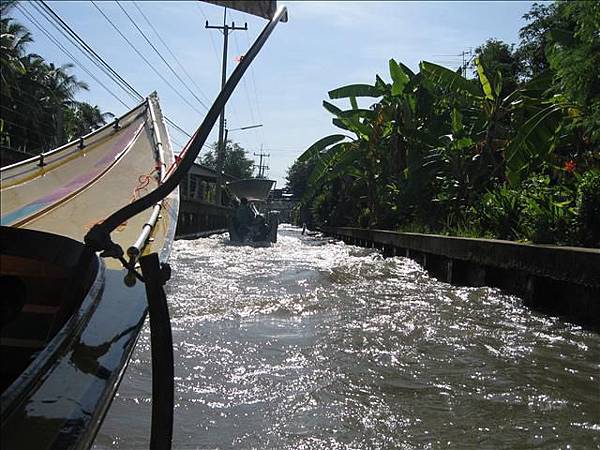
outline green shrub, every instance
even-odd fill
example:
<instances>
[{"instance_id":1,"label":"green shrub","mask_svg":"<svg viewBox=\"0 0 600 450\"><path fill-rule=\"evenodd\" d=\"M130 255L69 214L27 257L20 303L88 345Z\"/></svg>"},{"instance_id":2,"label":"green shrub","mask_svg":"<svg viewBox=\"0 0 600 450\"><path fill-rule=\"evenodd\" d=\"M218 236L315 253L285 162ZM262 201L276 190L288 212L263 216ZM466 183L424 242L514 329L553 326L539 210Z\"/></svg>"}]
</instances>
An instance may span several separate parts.
<instances>
[{"instance_id":1,"label":"green shrub","mask_svg":"<svg viewBox=\"0 0 600 450\"><path fill-rule=\"evenodd\" d=\"M526 237L534 243L554 243L558 244L571 243L575 240L576 230L575 211L574 206L575 194L568 186L552 184L549 176L534 176L527 180L523 185L522 195L524 200L523 223Z\"/></svg>"},{"instance_id":2,"label":"green shrub","mask_svg":"<svg viewBox=\"0 0 600 450\"><path fill-rule=\"evenodd\" d=\"M581 243L584 245L595 247L600 247L600 171L596 170L590 170L583 175L578 187L575 211L577 216L577 221Z\"/></svg>"},{"instance_id":3,"label":"green shrub","mask_svg":"<svg viewBox=\"0 0 600 450\"><path fill-rule=\"evenodd\" d=\"M508 188L504 186L495 190L487 192L482 199L479 210L479 218L482 229L491 232L494 237L501 239L505 239L514 240L522 237L521 227L522 213L524 205L520 192Z\"/></svg>"}]
</instances>

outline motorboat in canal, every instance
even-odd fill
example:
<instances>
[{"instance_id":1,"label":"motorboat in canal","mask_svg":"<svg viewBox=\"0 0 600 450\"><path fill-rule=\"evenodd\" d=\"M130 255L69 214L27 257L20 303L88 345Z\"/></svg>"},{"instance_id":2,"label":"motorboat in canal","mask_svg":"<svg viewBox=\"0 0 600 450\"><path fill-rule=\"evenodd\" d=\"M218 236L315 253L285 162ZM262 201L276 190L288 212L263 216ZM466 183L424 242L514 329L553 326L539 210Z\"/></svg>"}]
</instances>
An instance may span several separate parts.
<instances>
[{"instance_id":1,"label":"motorboat in canal","mask_svg":"<svg viewBox=\"0 0 600 450\"><path fill-rule=\"evenodd\" d=\"M174 391L172 341L166 296L162 287L171 275L167 262L174 238L178 209L178 186L193 164L225 105L244 74L279 22L287 20L286 8L277 9L274 1L240 2L213 2L269 18L268 23L232 73L196 131L178 157L174 158L164 118L155 94L112 123L61 147L4 168L0 172L1 209L0 220L0 288L2 292L0 340L0 445L1 449L81 449L90 447L119 385L147 314L149 318L152 355L152 419L150 448L171 448Z\"/></svg>"},{"instance_id":2,"label":"motorboat in canal","mask_svg":"<svg viewBox=\"0 0 600 450\"><path fill-rule=\"evenodd\" d=\"M279 212L271 209L268 201L269 195L276 181L260 178L250 178L228 182L226 185L229 191L237 200L238 204L228 222L228 230L231 242L259 246L266 246L277 242L277 233L279 221Z\"/></svg>"},{"instance_id":3,"label":"motorboat in canal","mask_svg":"<svg viewBox=\"0 0 600 450\"><path fill-rule=\"evenodd\" d=\"M2 449L86 447L90 445L114 394L133 349L146 315L146 294L139 284L129 287L123 282L129 273L118 259L102 258L82 242L91 227L112 212L159 186L174 160L157 96L152 94L142 104L110 124L60 148L1 169L1 245L2 327L0 332ZM138 254L155 252L166 262L173 242L178 209L178 191L174 190L161 202L141 212L120 225L114 234L115 243Z\"/></svg>"}]
</instances>

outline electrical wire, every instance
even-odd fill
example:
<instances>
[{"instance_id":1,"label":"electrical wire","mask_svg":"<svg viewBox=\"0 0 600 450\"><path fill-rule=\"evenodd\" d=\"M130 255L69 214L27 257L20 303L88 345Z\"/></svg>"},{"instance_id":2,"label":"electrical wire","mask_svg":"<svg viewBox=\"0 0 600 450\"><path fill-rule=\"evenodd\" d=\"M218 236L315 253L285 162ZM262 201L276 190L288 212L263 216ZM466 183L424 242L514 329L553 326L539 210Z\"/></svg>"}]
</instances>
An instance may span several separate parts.
<instances>
[{"instance_id":1,"label":"electrical wire","mask_svg":"<svg viewBox=\"0 0 600 450\"><path fill-rule=\"evenodd\" d=\"M34 2L28 3L33 5L37 12L59 31L59 33L82 53L125 92L137 101L145 99L142 95L129 83L88 44L55 12L42 0L38 3L44 6L45 10L40 7ZM18 4L16 6L28 17L37 28L68 56L81 68L127 108L131 107L125 103L105 85L86 67L76 58L42 25L30 13L19 7L22 5ZM165 116L165 120L168 121L173 128L179 131L190 139L191 135L169 118ZM113 28L119 31L112 22ZM195 108L194 108L199 114L203 114ZM94 3L94 6L102 12ZM107 20L111 21L105 16Z\"/></svg>"},{"instance_id":2,"label":"electrical wire","mask_svg":"<svg viewBox=\"0 0 600 450\"><path fill-rule=\"evenodd\" d=\"M208 33L215 58L216 64L222 64L221 58L218 53L214 39L212 33ZM234 104L233 103L229 104L228 102L228 109L231 113L235 120L235 122L240 123L238 114ZM195 10L200 12L206 23L209 21L202 7L200 2L196 2L194 3L198 8Z\"/></svg>"},{"instance_id":3,"label":"electrical wire","mask_svg":"<svg viewBox=\"0 0 600 450\"><path fill-rule=\"evenodd\" d=\"M259 113L258 108L258 97L255 90L256 101L254 107L253 107L249 92L248 84L251 84L244 77L242 80L243 84L243 88L250 113L252 123L263 123L262 118ZM255 128L253 131L254 136L257 141L262 141L263 145L265 143L264 134L264 130ZM241 54L241 45L240 45L236 34L234 34L234 41L238 54L242 55ZM253 66L250 69L251 75L253 72ZM232 12L232 19L234 18L234 14ZM256 107L256 117L254 113ZM256 120L258 115L258 121ZM247 32L246 37L248 38ZM249 42L249 47L251 46Z\"/></svg>"},{"instance_id":4,"label":"electrical wire","mask_svg":"<svg viewBox=\"0 0 600 450\"><path fill-rule=\"evenodd\" d=\"M192 109L199 114L202 115L204 114L200 111L185 98L154 66L135 46L120 30L114 23L98 6L94 1L90 1L93 5L117 32L136 53L154 72L165 84L169 87Z\"/></svg>"},{"instance_id":5,"label":"electrical wire","mask_svg":"<svg viewBox=\"0 0 600 450\"><path fill-rule=\"evenodd\" d=\"M185 135L189 138L190 138L193 136L190 134L185 130L179 126L177 124L167 117L165 117L165 121L175 129L179 131L181 133Z\"/></svg>"},{"instance_id":6,"label":"electrical wire","mask_svg":"<svg viewBox=\"0 0 600 450\"><path fill-rule=\"evenodd\" d=\"M173 74L195 99L207 110L210 108L201 100L196 95L188 86L182 79L179 75L166 60L158 50L152 43L141 29L137 24L120 3L118 0L115 1L119 7L127 17L144 39L150 46L159 57L165 64Z\"/></svg>"},{"instance_id":7,"label":"electrical wire","mask_svg":"<svg viewBox=\"0 0 600 450\"><path fill-rule=\"evenodd\" d=\"M89 59L106 73L106 71L110 72L119 82L125 91L129 90L130 94L135 98L136 95L138 99L143 99L144 97L115 71L111 66L80 37L78 33L73 30L44 0L40 0L39 2L33 2L32 4L36 9L38 4L40 4L58 25L71 37L73 42L77 42L78 48L83 49Z\"/></svg>"},{"instance_id":8,"label":"electrical wire","mask_svg":"<svg viewBox=\"0 0 600 450\"><path fill-rule=\"evenodd\" d=\"M184 135L189 139L193 136L170 119L168 117L164 116L166 122L175 130ZM204 144L203 147L208 149L212 148L208 145Z\"/></svg>"},{"instance_id":9,"label":"electrical wire","mask_svg":"<svg viewBox=\"0 0 600 450\"><path fill-rule=\"evenodd\" d=\"M64 53L79 67L85 72L119 102L128 109L131 107L127 104L100 80L83 64L71 53L42 25L27 11L17 2L16 6L29 20L33 25Z\"/></svg>"},{"instance_id":10,"label":"electrical wire","mask_svg":"<svg viewBox=\"0 0 600 450\"><path fill-rule=\"evenodd\" d=\"M256 100L256 106L258 117L259 123L264 123L262 114L261 113L261 98L258 91L255 76L255 71L254 66L250 66L250 73L255 96ZM259 131L261 135L263 144L267 145L265 137L264 130L262 127ZM247 43L249 49L251 46L250 39L248 33L245 33Z\"/></svg>"},{"instance_id":11,"label":"electrical wire","mask_svg":"<svg viewBox=\"0 0 600 450\"><path fill-rule=\"evenodd\" d=\"M242 78L243 88L248 105L248 106L250 113L252 123L255 124L257 123L256 120L251 103L246 78ZM238 55L242 56L241 55L241 52L237 37L237 36L234 32L233 37L234 35L234 41Z\"/></svg>"},{"instance_id":12,"label":"electrical wire","mask_svg":"<svg viewBox=\"0 0 600 450\"><path fill-rule=\"evenodd\" d=\"M218 53L213 37L211 33L209 33L209 35L216 61L219 62L219 57ZM199 10L206 22L208 22L208 19L204 12L203 8L199 2L195 2L195 3L198 7Z\"/></svg>"},{"instance_id":13,"label":"electrical wire","mask_svg":"<svg viewBox=\"0 0 600 450\"><path fill-rule=\"evenodd\" d=\"M167 44L162 38L157 30L141 9L136 1L133 1L133 3L136 8L140 13L146 22L154 32L160 41L170 54L175 61L198 91L204 98L207 102L211 102L194 80Z\"/></svg>"}]
</instances>

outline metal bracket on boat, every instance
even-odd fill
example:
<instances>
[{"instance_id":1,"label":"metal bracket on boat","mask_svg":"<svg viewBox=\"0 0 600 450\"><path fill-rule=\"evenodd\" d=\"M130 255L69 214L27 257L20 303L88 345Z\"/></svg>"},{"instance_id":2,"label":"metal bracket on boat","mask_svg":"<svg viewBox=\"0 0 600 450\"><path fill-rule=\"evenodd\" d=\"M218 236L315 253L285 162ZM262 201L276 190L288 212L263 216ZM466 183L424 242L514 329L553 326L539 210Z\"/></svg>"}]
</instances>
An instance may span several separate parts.
<instances>
[{"instance_id":1,"label":"metal bracket on boat","mask_svg":"<svg viewBox=\"0 0 600 450\"><path fill-rule=\"evenodd\" d=\"M114 121L113 128L115 131L119 130L121 127L119 121L120 120L117 116Z\"/></svg>"},{"instance_id":2,"label":"metal bracket on boat","mask_svg":"<svg viewBox=\"0 0 600 450\"><path fill-rule=\"evenodd\" d=\"M47 164L44 161L44 154L40 152L39 161L37 165L40 167L43 167Z\"/></svg>"},{"instance_id":3,"label":"metal bracket on boat","mask_svg":"<svg viewBox=\"0 0 600 450\"><path fill-rule=\"evenodd\" d=\"M101 257L111 257L119 260L123 266L128 271L124 279L124 283L129 287L135 285L137 279L144 282L143 276L135 270L135 267L139 254L134 257L130 256L129 263L124 257L124 252L121 246L112 241L103 224L95 224L89 231L84 238L84 242L92 251L96 252L103 251L100 254Z\"/></svg>"},{"instance_id":4,"label":"metal bracket on boat","mask_svg":"<svg viewBox=\"0 0 600 450\"><path fill-rule=\"evenodd\" d=\"M81 149L85 148L84 139L83 137L80 137L79 140L78 148Z\"/></svg>"},{"instance_id":5,"label":"metal bracket on boat","mask_svg":"<svg viewBox=\"0 0 600 450\"><path fill-rule=\"evenodd\" d=\"M84 237L85 244L95 252L102 251L100 256L107 257L122 258L124 253L122 248L111 240L109 231L107 233L106 227L101 223L93 226Z\"/></svg>"},{"instance_id":6,"label":"metal bracket on boat","mask_svg":"<svg viewBox=\"0 0 600 450\"><path fill-rule=\"evenodd\" d=\"M121 262L125 264L124 265L128 270L128 271L124 278L124 284L128 287L133 287L136 283L138 279L142 282L144 283L145 281L144 277L132 267L125 266L126 261Z\"/></svg>"}]
</instances>

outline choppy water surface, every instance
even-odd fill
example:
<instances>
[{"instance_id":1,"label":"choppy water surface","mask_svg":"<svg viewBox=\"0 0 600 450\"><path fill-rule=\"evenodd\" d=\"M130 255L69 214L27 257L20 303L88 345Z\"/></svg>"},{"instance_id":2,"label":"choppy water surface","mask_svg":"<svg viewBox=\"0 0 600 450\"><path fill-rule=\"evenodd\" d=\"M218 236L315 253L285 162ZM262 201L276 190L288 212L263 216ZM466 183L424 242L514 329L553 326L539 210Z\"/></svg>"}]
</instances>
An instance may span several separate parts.
<instances>
[{"instance_id":1,"label":"choppy water surface","mask_svg":"<svg viewBox=\"0 0 600 450\"><path fill-rule=\"evenodd\" d=\"M297 228L283 226L278 244L268 249L228 245L225 236L177 242L172 260L174 276L169 285L176 365L174 448L267 448L312 449L443 448L598 448L600 444L600 336L576 326L528 310L518 298L501 294L497 289L455 287L429 277L416 262L400 257L385 259L377 252L318 237L303 237ZM95 443L95 448L148 448L151 382L148 329L144 330L122 384Z\"/></svg>"}]
</instances>

